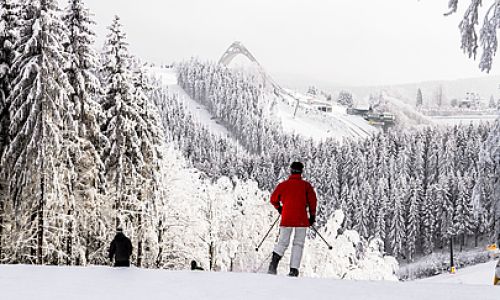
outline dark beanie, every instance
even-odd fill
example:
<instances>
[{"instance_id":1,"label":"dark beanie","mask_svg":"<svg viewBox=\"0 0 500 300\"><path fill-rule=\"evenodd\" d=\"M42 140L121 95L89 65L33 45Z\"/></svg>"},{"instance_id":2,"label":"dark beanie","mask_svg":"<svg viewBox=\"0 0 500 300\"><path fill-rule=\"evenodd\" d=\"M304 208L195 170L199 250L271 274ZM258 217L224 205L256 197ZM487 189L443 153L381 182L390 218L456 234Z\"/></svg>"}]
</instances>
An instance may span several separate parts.
<instances>
[{"instance_id":1,"label":"dark beanie","mask_svg":"<svg viewBox=\"0 0 500 300\"><path fill-rule=\"evenodd\" d=\"M302 174L304 166L301 162L293 162L290 167L292 175L293 174Z\"/></svg>"}]
</instances>

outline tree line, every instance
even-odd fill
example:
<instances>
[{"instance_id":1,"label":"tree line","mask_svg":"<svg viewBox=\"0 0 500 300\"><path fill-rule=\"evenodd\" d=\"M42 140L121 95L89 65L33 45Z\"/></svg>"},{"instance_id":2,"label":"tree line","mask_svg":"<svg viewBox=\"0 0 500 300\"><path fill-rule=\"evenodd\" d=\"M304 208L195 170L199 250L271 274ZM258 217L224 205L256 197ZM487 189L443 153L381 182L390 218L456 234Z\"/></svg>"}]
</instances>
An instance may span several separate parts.
<instances>
[{"instance_id":1,"label":"tree line","mask_svg":"<svg viewBox=\"0 0 500 300\"><path fill-rule=\"evenodd\" d=\"M81 0L71 0L64 11L60 10L56 0L11 1L1 0L0 5L0 107L1 114L0 141L1 168L0 203L0 262L5 263L72 264L105 263L108 242L116 227L124 227L135 239L139 266L145 248L146 224L155 213L160 202L162 173L161 164L164 135L156 106L150 101L148 79L142 64L129 53L125 34L117 16L110 25L102 54L95 51L92 15Z\"/></svg>"},{"instance_id":2,"label":"tree line","mask_svg":"<svg viewBox=\"0 0 500 300\"><path fill-rule=\"evenodd\" d=\"M345 140L341 142L331 139L317 142L284 132L280 126L265 114L266 108L273 106L274 99L248 77L225 67L193 59L179 65L179 83L190 96L206 106L231 132L234 138L249 151L239 151L237 145L198 129L186 130L187 135L177 137L180 147L196 167L216 177L222 175L255 179L264 190L272 190L276 183L286 177L288 164L295 159L305 161L307 171L306 175L318 190L321 199L319 224L328 218L336 208L342 208L347 216L343 227L356 229L364 238L379 237L385 240L385 250L399 258L411 260L418 254L428 254L446 246L453 237L461 247L494 241L495 215L493 193L498 165L493 162L480 161L480 154L490 133L490 124L462 125L450 127L428 127L411 130L380 133L363 140ZM181 110L182 101L171 96L170 106ZM183 124L186 128L199 127L194 120L185 119ZM475 203L483 203L480 211L474 211ZM166 126L174 130L177 125L167 122Z\"/></svg>"}]
</instances>

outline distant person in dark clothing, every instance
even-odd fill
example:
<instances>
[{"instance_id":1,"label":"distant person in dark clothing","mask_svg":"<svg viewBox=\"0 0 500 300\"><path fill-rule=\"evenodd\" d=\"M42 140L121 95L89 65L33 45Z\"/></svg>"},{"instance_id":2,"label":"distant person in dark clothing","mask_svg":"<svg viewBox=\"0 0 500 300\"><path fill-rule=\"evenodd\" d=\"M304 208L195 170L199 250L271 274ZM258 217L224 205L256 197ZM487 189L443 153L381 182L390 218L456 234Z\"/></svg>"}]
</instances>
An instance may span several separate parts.
<instances>
[{"instance_id":1,"label":"distant person in dark clothing","mask_svg":"<svg viewBox=\"0 0 500 300\"><path fill-rule=\"evenodd\" d=\"M200 266L198 266L197 262L194 260L192 260L191 263L191 270L194 270L192 271L197 270L204 271L204 269Z\"/></svg>"},{"instance_id":2,"label":"distant person in dark clothing","mask_svg":"<svg viewBox=\"0 0 500 300\"><path fill-rule=\"evenodd\" d=\"M109 259L112 261L114 258L114 267L130 267L130 257L132 253L132 244L129 238L124 235L122 228L118 228L115 236L110 246L109 253Z\"/></svg>"}]
</instances>

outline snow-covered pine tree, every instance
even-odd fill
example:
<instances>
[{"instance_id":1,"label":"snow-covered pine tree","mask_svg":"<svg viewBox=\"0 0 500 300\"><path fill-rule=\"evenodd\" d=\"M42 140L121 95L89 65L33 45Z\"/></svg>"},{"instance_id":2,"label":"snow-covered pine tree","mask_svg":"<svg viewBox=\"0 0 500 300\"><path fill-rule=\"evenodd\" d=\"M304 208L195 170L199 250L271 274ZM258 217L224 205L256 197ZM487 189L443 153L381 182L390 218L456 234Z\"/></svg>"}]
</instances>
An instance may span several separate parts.
<instances>
[{"instance_id":1,"label":"snow-covered pine tree","mask_svg":"<svg viewBox=\"0 0 500 300\"><path fill-rule=\"evenodd\" d=\"M494 224L495 222L495 241L500 248L500 117L498 117L495 122L495 123L491 129L489 136L485 144L484 150L482 152L481 158L481 162L486 163L492 166L493 171L492 177L488 180L493 190L493 196L494 201L492 209L492 213L495 217Z\"/></svg>"},{"instance_id":2,"label":"snow-covered pine tree","mask_svg":"<svg viewBox=\"0 0 500 300\"><path fill-rule=\"evenodd\" d=\"M143 118L140 105L134 95L133 79L130 67L130 57L128 51L128 45L125 40L126 36L117 15L109 29L109 33L106 40L103 56L103 74L105 94L102 100L102 105L106 120L102 126L102 130L107 139L107 144L104 154L107 182L107 193L114 203L115 217L114 225L122 227L133 237L136 233L136 223L137 213L140 208L139 198L140 186L142 182L142 175L144 164L144 159L141 149L142 142L140 130L147 127Z\"/></svg>"},{"instance_id":3,"label":"snow-covered pine tree","mask_svg":"<svg viewBox=\"0 0 500 300\"><path fill-rule=\"evenodd\" d=\"M497 108L497 104L495 99L493 95L491 95L490 98L488 107L491 109L495 109Z\"/></svg>"},{"instance_id":4,"label":"snow-covered pine tree","mask_svg":"<svg viewBox=\"0 0 500 300\"><path fill-rule=\"evenodd\" d=\"M468 187L468 185L470 178L466 175L458 178L458 183L457 185L458 191L453 222L454 230L455 234L460 238L460 251L466 244L466 237L473 233L474 227L472 212L472 206L471 199Z\"/></svg>"},{"instance_id":5,"label":"snow-covered pine tree","mask_svg":"<svg viewBox=\"0 0 500 300\"><path fill-rule=\"evenodd\" d=\"M3 158L3 165L9 169L10 197L15 204L18 215L15 242L19 250L19 261L43 263L47 257L54 253L48 253L47 238L54 238L54 228L45 223L58 221L46 218L49 209L57 205L60 189L57 178L60 171L59 158L64 155L61 151L63 142L62 134L64 109L68 100L68 94L73 92L64 69L67 62L62 44L66 35L63 23L59 16L57 4L54 0L32 0L23 2L22 7L24 21L20 35L19 54L14 62L13 68L19 72L13 82L13 88L9 97L11 122L10 127L11 142Z\"/></svg>"},{"instance_id":6,"label":"snow-covered pine tree","mask_svg":"<svg viewBox=\"0 0 500 300\"><path fill-rule=\"evenodd\" d=\"M388 211L389 207L389 200L388 195L389 189L387 184L387 180L384 178L379 178L378 183L375 195L375 200L376 218L374 226L374 236L379 238L384 241L386 240L386 230L387 232L386 223L386 218L390 215Z\"/></svg>"},{"instance_id":7,"label":"snow-covered pine tree","mask_svg":"<svg viewBox=\"0 0 500 300\"><path fill-rule=\"evenodd\" d=\"M105 224L107 218L99 218L96 210L99 206L106 212L102 191L104 187L104 167L101 157L101 145L100 141L104 138L100 131L100 122L104 117L98 99L100 91L100 83L96 74L99 68L99 61L96 53L93 48L95 36L92 27L95 23L90 12L86 7L83 0L70 0L62 17L68 30L68 39L64 46L68 56L67 74L73 90L69 97L72 106L71 117L74 121L73 124L66 124L66 144L71 155L65 161L68 167L68 174L71 170L71 175L64 178L66 198L71 199L69 204L72 215L68 224L68 232L67 247L70 257L69 263L85 264L89 261L89 257L105 250L106 237L103 232L109 231L109 224Z\"/></svg>"},{"instance_id":8,"label":"snow-covered pine tree","mask_svg":"<svg viewBox=\"0 0 500 300\"><path fill-rule=\"evenodd\" d=\"M0 158L8 142L8 133L9 119L8 102L7 100L11 91L13 78L15 77L16 73L12 67L16 54L16 47L18 43L20 19L18 7L17 3L10 0L0 0Z\"/></svg>"},{"instance_id":9,"label":"snow-covered pine tree","mask_svg":"<svg viewBox=\"0 0 500 300\"><path fill-rule=\"evenodd\" d=\"M416 107L418 108L422 107L423 103L423 98L421 89L420 88L417 90Z\"/></svg>"},{"instance_id":10,"label":"snow-covered pine tree","mask_svg":"<svg viewBox=\"0 0 500 300\"><path fill-rule=\"evenodd\" d=\"M351 107L353 104L353 98L351 93L347 91L341 91L338 96L337 101L340 105L345 105L343 106Z\"/></svg>"},{"instance_id":11,"label":"snow-covered pine tree","mask_svg":"<svg viewBox=\"0 0 500 300\"><path fill-rule=\"evenodd\" d=\"M7 173L5 172L6 168L1 165L1 158L9 143L9 127L10 121L8 99L11 91L13 78L15 77L15 71L12 67L16 54L16 47L18 43L19 34L18 34L20 19L17 2L10 0L0 0L0 171L0 263L3 258L5 238L6 233L5 230L7 222L10 223L14 215L8 202L6 178Z\"/></svg>"},{"instance_id":12,"label":"snow-covered pine tree","mask_svg":"<svg viewBox=\"0 0 500 300\"><path fill-rule=\"evenodd\" d=\"M369 207L373 205L373 192L370 185L369 186L368 181L364 181L361 186L360 191L356 198L357 203L355 212L354 216L356 224L353 229L359 232L360 236L367 239L369 237L370 227L373 223L369 216L369 211L371 208Z\"/></svg>"},{"instance_id":13,"label":"snow-covered pine tree","mask_svg":"<svg viewBox=\"0 0 500 300\"><path fill-rule=\"evenodd\" d=\"M143 166L141 170L141 176L142 182L138 199L141 206L138 212L137 224L138 228L137 235L137 265L141 266L142 255L144 251L144 245L143 240L146 235L145 232L149 229L146 225L150 222L154 212L153 208L158 206L154 201L160 201L159 197L163 194L162 170L164 152L162 148L165 142L164 134L157 106L154 104L150 95L153 89L143 64L137 59L132 63L133 73L133 85L134 89L133 93L134 101L138 104L141 121L137 123L137 130L140 141L141 141L140 148L143 160Z\"/></svg>"},{"instance_id":14,"label":"snow-covered pine tree","mask_svg":"<svg viewBox=\"0 0 500 300\"><path fill-rule=\"evenodd\" d=\"M405 179L399 177L395 185L394 193L391 198L394 199L394 207L392 217L390 221L390 230L389 235L390 247L394 256L398 258L404 257L405 253L406 240L405 219L405 214L404 201L407 196Z\"/></svg>"},{"instance_id":15,"label":"snow-covered pine tree","mask_svg":"<svg viewBox=\"0 0 500 300\"><path fill-rule=\"evenodd\" d=\"M407 207L407 218L406 229L407 245L406 249L407 253L407 257L411 262L413 259L417 249L417 243L420 232L420 217L421 195L420 180L412 178L410 181L410 193L408 198Z\"/></svg>"},{"instance_id":16,"label":"snow-covered pine tree","mask_svg":"<svg viewBox=\"0 0 500 300\"><path fill-rule=\"evenodd\" d=\"M421 208L421 213L420 211L421 219L421 230L422 250L425 255L429 254L433 252L434 248L434 235L435 225L434 208L433 201L435 201L433 198L435 189L432 187L426 191Z\"/></svg>"},{"instance_id":17,"label":"snow-covered pine tree","mask_svg":"<svg viewBox=\"0 0 500 300\"><path fill-rule=\"evenodd\" d=\"M443 102L444 95L443 94L443 87L444 86L440 85L436 88L435 95L435 101L436 105L440 108L442 106Z\"/></svg>"}]
</instances>

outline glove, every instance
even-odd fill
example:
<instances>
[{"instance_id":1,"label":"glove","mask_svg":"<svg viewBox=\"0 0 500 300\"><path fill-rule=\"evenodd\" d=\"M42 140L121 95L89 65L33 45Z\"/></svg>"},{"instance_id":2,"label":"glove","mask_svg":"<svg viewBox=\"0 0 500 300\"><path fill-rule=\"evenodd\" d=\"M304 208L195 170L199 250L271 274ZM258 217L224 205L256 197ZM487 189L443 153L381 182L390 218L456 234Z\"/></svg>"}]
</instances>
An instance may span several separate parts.
<instances>
[{"instance_id":1,"label":"glove","mask_svg":"<svg viewBox=\"0 0 500 300\"><path fill-rule=\"evenodd\" d=\"M313 216L312 214L309 218L309 223L311 227L315 222L316 218L314 215Z\"/></svg>"},{"instance_id":2,"label":"glove","mask_svg":"<svg viewBox=\"0 0 500 300\"><path fill-rule=\"evenodd\" d=\"M279 206L277 209L278 212L281 216L282 212L282 206Z\"/></svg>"}]
</instances>

